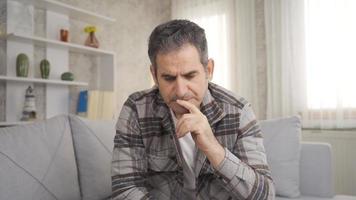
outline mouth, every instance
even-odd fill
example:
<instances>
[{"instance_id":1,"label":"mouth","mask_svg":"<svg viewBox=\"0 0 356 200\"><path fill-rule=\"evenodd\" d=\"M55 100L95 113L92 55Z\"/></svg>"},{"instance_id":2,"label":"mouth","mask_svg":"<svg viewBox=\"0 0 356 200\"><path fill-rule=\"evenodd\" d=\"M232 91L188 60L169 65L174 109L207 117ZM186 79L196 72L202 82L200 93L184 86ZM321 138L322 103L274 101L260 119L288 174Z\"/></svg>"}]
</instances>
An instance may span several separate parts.
<instances>
[{"instance_id":1,"label":"mouth","mask_svg":"<svg viewBox=\"0 0 356 200\"><path fill-rule=\"evenodd\" d=\"M174 113L179 114L184 114L189 113L189 110L184 107L180 105L175 101L172 101L169 106L174 112Z\"/></svg>"}]
</instances>

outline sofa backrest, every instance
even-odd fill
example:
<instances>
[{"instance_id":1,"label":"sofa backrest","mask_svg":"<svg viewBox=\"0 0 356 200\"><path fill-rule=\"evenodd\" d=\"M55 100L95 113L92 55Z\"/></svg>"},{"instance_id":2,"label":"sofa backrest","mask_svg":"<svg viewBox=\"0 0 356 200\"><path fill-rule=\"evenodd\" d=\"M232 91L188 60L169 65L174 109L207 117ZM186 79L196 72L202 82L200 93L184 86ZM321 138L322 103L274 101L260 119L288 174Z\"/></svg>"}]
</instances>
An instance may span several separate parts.
<instances>
[{"instance_id":1,"label":"sofa backrest","mask_svg":"<svg viewBox=\"0 0 356 200\"><path fill-rule=\"evenodd\" d=\"M73 200L80 199L80 190L72 137L71 130L68 117L63 115L41 122L31 124L0 129L0 199L8 200L12 199L21 200L35 199L58 200Z\"/></svg>"},{"instance_id":2,"label":"sofa backrest","mask_svg":"<svg viewBox=\"0 0 356 200\"><path fill-rule=\"evenodd\" d=\"M300 189L302 195L314 196L324 198L331 198L335 195L334 192L334 184L332 162L332 149L330 144L319 142L303 142L302 144L300 166Z\"/></svg>"},{"instance_id":3,"label":"sofa backrest","mask_svg":"<svg viewBox=\"0 0 356 200\"><path fill-rule=\"evenodd\" d=\"M301 121L298 116L260 121L261 129L264 140L264 144L267 156L267 158L275 185L276 191L276 195L286 197L298 197L300 194L300 157L301 147L300 143L301 133Z\"/></svg>"},{"instance_id":4,"label":"sofa backrest","mask_svg":"<svg viewBox=\"0 0 356 200\"><path fill-rule=\"evenodd\" d=\"M111 165L113 145L113 141L115 133L115 121L111 120L90 120L71 115L70 114L69 119L73 136L74 147L78 168L80 186L83 200L97 200L106 199L111 196Z\"/></svg>"}]
</instances>

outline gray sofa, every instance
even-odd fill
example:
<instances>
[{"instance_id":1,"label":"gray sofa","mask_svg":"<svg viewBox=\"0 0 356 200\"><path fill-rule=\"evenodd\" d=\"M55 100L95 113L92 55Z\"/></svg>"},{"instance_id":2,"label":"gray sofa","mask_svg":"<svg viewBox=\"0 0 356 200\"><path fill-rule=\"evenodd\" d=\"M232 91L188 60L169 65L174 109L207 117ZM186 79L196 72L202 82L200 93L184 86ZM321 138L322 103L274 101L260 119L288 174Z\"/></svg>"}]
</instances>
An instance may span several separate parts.
<instances>
[{"instance_id":1,"label":"gray sofa","mask_svg":"<svg viewBox=\"0 0 356 200\"><path fill-rule=\"evenodd\" d=\"M300 171L300 196L292 199L297 200L356 200L356 197L352 196L340 195L334 195L334 189L332 167L332 162L331 145L324 143L302 143L301 146ZM292 198L277 196L275 200L289 200Z\"/></svg>"},{"instance_id":2,"label":"gray sofa","mask_svg":"<svg viewBox=\"0 0 356 200\"><path fill-rule=\"evenodd\" d=\"M0 129L0 200L77 200L81 199L92 200L106 199L110 198L111 190L111 164L113 144L113 138L115 133L113 121L89 121L73 116L61 115L42 122L19 126Z\"/></svg>"},{"instance_id":3,"label":"gray sofa","mask_svg":"<svg viewBox=\"0 0 356 200\"><path fill-rule=\"evenodd\" d=\"M284 118L260 121L261 128L264 139L264 144L269 165L270 166L276 189L276 200L283 200L292 199L299 200L356 200L356 196L334 195L334 189L332 161L331 145L324 143L301 143L301 122L300 118L296 116Z\"/></svg>"},{"instance_id":4,"label":"gray sofa","mask_svg":"<svg viewBox=\"0 0 356 200\"><path fill-rule=\"evenodd\" d=\"M45 121L26 125L4 128L0 128L0 200L75 200L79 199L92 200L106 199L110 198L111 188L111 177L110 173L115 121L91 121L73 116L61 115ZM297 123L298 118L289 118L284 121L265 121L261 123L266 138L265 143L267 153L273 153L277 157L269 156L269 162L275 163L271 166L273 174L277 176L276 186L281 183L281 187L277 189L277 193L297 195L302 194L298 199L314 200L321 199L356 199L355 197L339 196L333 196L333 183L331 169L331 155L330 146L326 144L303 144L296 151L301 152L298 162L298 170L300 167L300 184L293 185L299 189L285 192L283 186L288 183L283 180L277 172L283 172L284 168L278 165L278 160L283 161L282 156L275 152L276 148L282 148L272 142L281 140L274 134L268 134L269 131L273 133L286 129L284 128L276 129L277 125L283 124L287 127ZM277 197L277 199L291 199L283 197Z\"/></svg>"}]
</instances>

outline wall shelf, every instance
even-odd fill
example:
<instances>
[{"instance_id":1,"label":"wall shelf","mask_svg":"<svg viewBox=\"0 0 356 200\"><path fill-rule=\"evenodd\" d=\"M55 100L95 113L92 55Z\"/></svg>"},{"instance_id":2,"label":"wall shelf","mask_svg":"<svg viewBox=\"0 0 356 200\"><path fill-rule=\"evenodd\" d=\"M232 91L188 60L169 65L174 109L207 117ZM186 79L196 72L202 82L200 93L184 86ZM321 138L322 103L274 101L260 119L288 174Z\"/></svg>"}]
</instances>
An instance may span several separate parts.
<instances>
[{"instance_id":1,"label":"wall shelf","mask_svg":"<svg viewBox=\"0 0 356 200\"><path fill-rule=\"evenodd\" d=\"M109 55L111 56L115 54L114 52L99 49L77 44L66 42L58 41L50 39L34 36L23 35L21 34L15 33L14 33L7 34L7 39L10 40L29 43L33 43L36 45L45 47L50 46L54 46L59 47L68 48L70 52L72 52L88 54L101 56L102 55Z\"/></svg>"},{"instance_id":2,"label":"wall shelf","mask_svg":"<svg viewBox=\"0 0 356 200\"><path fill-rule=\"evenodd\" d=\"M84 82L70 81L57 80L34 78L17 77L13 77L5 76L0 75L0 80L12 81L17 82L21 82L38 83L50 84L59 85L77 86L88 86L88 83Z\"/></svg>"},{"instance_id":3,"label":"wall shelf","mask_svg":"<svg viewBox=\"0 0 356 200\"><path fill-rule=\"evenodd\" d=\"M53 0L14 0L12 1L17 1L26 4L35 6L35 7L51 11L65 15L69 16L72 19L83 21L90 23L98 24L107 23L112 23L116 21L116 19L109 17L97 14L93 12L89 11L69 5Z\"/></svg>"},{"instance_id":4,"label":"wall shelf","mask_svg":"<svg viewBox=\"0 0 356 200\"><path fill-rule=\"evenodd\" d=\"M39 93L40 104L41 110L39 110L45 119L61 114L66 114L74 112L73 108L76 100L77 90L82 88L72 88L78 86L90 90L108 91L115 92L115 60L116 54L112 51L89 47L77 41L79 43L64 42L59 40L58 35L61 27L65 27L69 29L71 25L70 20L76 20L93 25L103 25L108 26L115 21L115 19L101 15L54 0L7 0L4 7L5 11L0 13L0 18L4 16L4 24L0 19L0 25L5 25L5 31L0 34L0 39L6 41L6 45L0 47L0 58L6 58L4 62L0 62L0 68L5 74L0 74L0 84L6 87L5 95L1 96L0 101L5 101L5 112L0 114L5 117L4 121L0 122L0 126L10 126L30 123L32 122L23 122L20 117L23 111L23 98L29 84L37 83L43 85L43 92ZM28 56L30 66L35 66L40 59L47 59L51 64L51 79L43 79L40 77L33 77L36 71L30 67L29 77L16 77L16 61L17 57L21 52ZM85 78L79 80L90 80L90 84L86 82L60 80L61 74L70 70L71 60L79 66L72 71L74 75L79 74L85 74ZM41 9L45 11L44 15L39 17L45 21L45 25L41 29L44 33L45 37L34 36L36 19L36 12L42 12ZM85 68L83 73L79 69L84 65L91 68ZM70 53L77 53L80 58L75 58L78 56L71 56ZM83 57L82 54L89 55ZM89 66L86 62L90 62Z\"/></svg>"},{"instance_id":5,"label":"wall shelf","mask_svg":"<svg viewBox=\"0 0 356 200\"><path fill-rule=\"evenodd\" d=\"M33 123L33 121L16 121L12 122L0 122L0 127L4 126L8 127L6 126L10 126L23 125Z\"/></svg>"}]
</instances>

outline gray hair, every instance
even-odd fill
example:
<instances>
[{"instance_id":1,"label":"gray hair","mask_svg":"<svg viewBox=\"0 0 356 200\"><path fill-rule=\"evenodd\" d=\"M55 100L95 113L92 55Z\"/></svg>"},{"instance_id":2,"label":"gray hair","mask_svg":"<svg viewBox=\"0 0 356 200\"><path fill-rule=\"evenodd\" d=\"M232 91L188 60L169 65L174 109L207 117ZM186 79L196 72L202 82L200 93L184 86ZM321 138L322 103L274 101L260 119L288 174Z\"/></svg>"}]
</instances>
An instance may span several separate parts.
<instances>
[{"instance_id":1,"label":"gray hair","mask_svg":"<svg viewBox=\"0 0 356 200\"><path fill-rule=\"evenodd\" d=\"M208 53L207 42L204 29L192 22L187 20L172 20L157 26L152 32L149 38L148 53L151 63L156 70L157 65L156 60L157 54L162 53L168 53L172 51L177 50L185 44L190 44L194 46L198 50L200 57L200 61L205 69L208 63Z\"/></svg>"}]
</instances>

